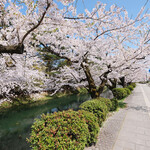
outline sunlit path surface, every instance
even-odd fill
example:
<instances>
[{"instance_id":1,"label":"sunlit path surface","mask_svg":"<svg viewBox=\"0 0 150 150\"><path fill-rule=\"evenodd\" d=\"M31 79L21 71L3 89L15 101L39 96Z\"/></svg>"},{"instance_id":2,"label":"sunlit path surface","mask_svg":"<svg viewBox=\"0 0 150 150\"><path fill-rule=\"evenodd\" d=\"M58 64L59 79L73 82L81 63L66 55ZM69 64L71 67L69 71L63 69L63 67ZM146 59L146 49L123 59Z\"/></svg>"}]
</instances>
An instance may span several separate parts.
<instances>
[{"instance_id":1,"label":"sunlit path surface","mask_svg":"<svg viewBox=\"0 0 150 150\"><path fill-rule=\"evenodd\" d=\"M95 146L94 145L84 149L87 150L150 150L150 87L147 85L141 84L137 84L137 86L129 97L126 98L125 103L127 103L127 108L121 109L113 114L112 116L108 117L103 126L100 130L100 133L98 137L98 140Z\"/></svg>"},{"instance_id":2,"label":"sunlit path surface","mask_svg":"<svg viewBox=\"0 0 150 150\"><path fill-rule=\"evenodd\" d=\"M115 143L113 147L113 150L150 150L150 87L147 85L142 84L138 84L130 98L128 105L127 112L123 122L119 133Z\"/></svg>"}]
</instances>

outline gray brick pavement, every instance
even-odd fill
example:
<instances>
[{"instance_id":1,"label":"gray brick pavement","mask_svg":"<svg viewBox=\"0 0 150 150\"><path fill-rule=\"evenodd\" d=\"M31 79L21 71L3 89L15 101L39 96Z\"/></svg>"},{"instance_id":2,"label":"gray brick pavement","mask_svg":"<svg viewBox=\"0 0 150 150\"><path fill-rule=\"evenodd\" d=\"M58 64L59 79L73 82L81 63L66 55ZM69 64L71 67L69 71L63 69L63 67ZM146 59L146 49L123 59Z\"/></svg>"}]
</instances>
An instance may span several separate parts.
<instances>
[{"instance_id":1,"label":"gray brick pavement","mask_svg":"<svg viewBox=\"0 0 150 150\"><path fill-rule=\"evenodd\" d=\"M105 122L103 126L100 130L100 133L98 137L98 141L97 141L96 145L91 147L85 148L85 150L111 150L114 144L117 137L123 121L125 117L126 113L126 111L127 110L123 109L121 110L117 112L116 112L109 117Z\"/></svg>"}]
</instances>

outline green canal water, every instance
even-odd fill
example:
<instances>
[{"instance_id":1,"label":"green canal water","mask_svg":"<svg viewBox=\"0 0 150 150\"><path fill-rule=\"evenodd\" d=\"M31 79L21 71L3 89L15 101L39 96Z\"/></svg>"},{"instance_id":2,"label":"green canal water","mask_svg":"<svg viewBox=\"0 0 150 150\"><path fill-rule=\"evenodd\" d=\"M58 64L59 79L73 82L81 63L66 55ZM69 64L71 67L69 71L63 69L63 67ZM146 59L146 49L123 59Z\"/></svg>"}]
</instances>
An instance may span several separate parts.
<instances>
[{"instance_id":1,"label":"green canal water","mask_svg":"<svg viewBox=\"0 0 150 150\"><path fill-rule=\"evenodd\" d=\"M28 142L27 144L26 138L28 138L30 134L31 130L31 126L33 123L35 118L40 118L41 114L44 113L51 113L52 108L56 108L60 111L64 110L71 109L77 110L80 104L89 99L90 98L89 95L68 95L70 96L66 96L59 98L55 98L39 103L35 106L27 108L22 110L16 111L12 111L8 113L4 116L0 116L0 150L30 150L30 146Z\"/></svg>"}]
</instances>

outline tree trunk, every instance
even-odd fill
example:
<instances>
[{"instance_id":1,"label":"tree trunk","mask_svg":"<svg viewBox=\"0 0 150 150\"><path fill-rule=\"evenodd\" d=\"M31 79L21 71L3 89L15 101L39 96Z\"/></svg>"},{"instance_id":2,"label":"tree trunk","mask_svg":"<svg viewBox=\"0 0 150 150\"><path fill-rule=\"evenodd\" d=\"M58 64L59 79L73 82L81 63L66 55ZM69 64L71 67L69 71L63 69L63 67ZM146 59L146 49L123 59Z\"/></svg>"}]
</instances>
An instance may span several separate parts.
<instances>
[{"instance_id":1,"label":"tree trunk","mask_svg":"<svg viewBox=\"0 0 150 150\"><path fill-rule=\"evenodd\" d=\"M91 99L92 97L93 99L99 97L99 92L98 92L95 84L94 79L93 79L88 66L84 66L82 62L81 64L81 68L82 67L86 76L89 86L89 94L91 95Z\"/></svg>"},{"instance_id":2,"label":"tree trunk","mask_svg":"<svg viewBox=\"0 0 150 150\"><path fill-rule=\"evenodd\" d=\"M109 79L109 81L110 81L112 85L110 86L109 84L108 87L112 92L112 89L116 88L117 84L117 79L113 78L115 79Z\"/></svg>"},{"instance_id":3,"label":"tree trunk","mask_svg":"<svg viewBox=\"0 0 150 150\"><path fill-rule=\"evenodd\" d=\"M122 78L119 78L121 82L119 83L124 87L126 87L125 77L120 77Z\"/></svg>"},{"instance_id":4,"label":"tree trunk","mask_svg":"<svg viewBox=\"0 0 150 150\"><path fill-rule=\"evenodd\" d=\"M100 95L100 93L101 95L107 82L107 80L105 79L103 79L101 84L99 86L98 91L99 97Z\"/></svg>"},{"instance_id":5,"label":"tree trunk","mask_svg":"<svg viewBox=\"0 0 150 150\"><path fill-rule=\"evenodd\" d=\"M102 81L97 90L94 80L95 79L93 79L88 66L87 65L83 65L83 63L81 63L81 67L82 67L86 76L89 86L89 92L92 98L96 98L100 97L101 92L102 93L107 82L107 78L108 74L113 70L109 70L109 69L104 73L100 76L101 81ZM86 59L83 61L86 63L88 63ZM110 68L110 66L107 67ZM103 80L102 78L103 76Z\"/></svg>"}]
</instances>

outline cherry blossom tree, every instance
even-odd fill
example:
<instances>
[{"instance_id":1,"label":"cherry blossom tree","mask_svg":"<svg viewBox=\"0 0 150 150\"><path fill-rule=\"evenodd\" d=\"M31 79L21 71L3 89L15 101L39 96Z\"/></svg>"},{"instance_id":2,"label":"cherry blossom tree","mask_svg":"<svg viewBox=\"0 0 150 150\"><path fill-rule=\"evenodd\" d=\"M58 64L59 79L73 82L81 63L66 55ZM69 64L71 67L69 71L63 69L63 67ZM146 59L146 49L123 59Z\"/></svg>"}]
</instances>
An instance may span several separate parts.
<instances>
[{"instance_id":1,"label":"cherry blossom tree","mask_svg":"<svg viewBox=\"0 0 150 150\"><path fill-rule=\"evenodd\" d=\"M62 22L55 24L55 27L50 26L46 29L45 27L43 33L41 31L36 38L43 46L47 51L52 53L70 62L70 66L66 66L59 70L61 73L56 75L55 86L57 92L62 86L66 85L75 87L78 86L83 86L87 87L90 94L92 98L98 97L102 92L104 87L109 80L109 79L118 78L123 75L119 72L124 68L126 68L132 64L136 60L140 60L143 55L147 53L146 49L142 53L139 44L138 46L136 40L139 35L139 26L134 25L143 19L143 17L140 17L143 12L142 8L135 20L129 19L126 11L122 9L115 6L111 6L110 10L106 12L104 4L98 3L91 13L86 9L86 14L80 14L77 16L65 16L65 21L62 17ZM139 48L133 48L129 46L130 44L134 45ZM53 32L49 33L44 31L49 31L49 27ZM42 37L44 32L44 38Z\"/></svg>"},{"instance_id":2,"label":"cherry blossom tree","mask_svg":"<svg viewBox=\"0 0 150 150\"><path fill-rule=\"evenodd\" d=\"M0 3L0 54L1 52L0 61L1 65L0 70L0 77L1 75L0 81L1 85L0 89L1 89L0 93L1 97L8 98L12 97L17 95L19 91L23 93L23 91L30 93L41 89L41 87L44 88L44 83L45 77L45 73L36 68L42 68L42 62L38 55L37 48L33 40L34 36L33 31L36 32L36 30L42 23L44 19L48 16L47 12L55 12L55 9L57 9L57 5L51 0L43 0L37 1L29 0L15 1L11 1L2 0ZM65 5L73 1L70 0L64 1L59 0ZM49 16L49 17L53 16L53 13ZM21 54L23 55L16 55Z\"/></svg>"},{"instance_id":3,"label":"cherry blossom tree","mask_svg":"<svg viewBox=\"0 0 150 150\"><path fill-rule=\"evenodd\" d=\"M7 63L5 55L2 55L0 60L4 65L4 74L2 80L2 89L5 91L10 91L5 88L4 83L6 74L10 76L10 84L16 72L20 72L21 81L17 81L22 88L24 83L29 91L32 88L38 89L40 87L49 90L53 90L53 94L60 90L61 88L66 86L75 88L79 86L82 86L87 88L92 98L99 97L106 85L111 85L120 78L124 78L131 79L132 69L136 69L136 65L142 64L142 62L149 54L148 44L149 38L149 34L146 28L147 24L142 22L148 15L142 16L144 9L143 7L134 20L129 18L127 11L114 5L111 6L109 10L106 10L106 5L99 2L91 12L86 9L84 14L77 14L76 9L72 4L68 5L68 3L72 3L74 0L60 0L63 4L69 6L59 9L57 3L51 0L40 0L36 2L32 0L22 0L20 5L9 0L9 5L5 8L6 0L1 1L0 34L0 53L14 53L23 54L22 56L14 55L10 57L11 61L17 61L15 71L11 68L8 72L6 69ZM60 58L62 61L66 61L66 65L56 69L50 71L53 73L46 79L45 73L35 69L34 62L40 68L43 64L43 63L39 56L39 51L44 53L45 51ZM28 55L28 65L24 68L24 58ZM25 14L20 10L26 5L26 10ZM38 81L43 83L39 86L36 81ZM22 72L26 72L26 79Z\"/></svg>"}]
</instances>

